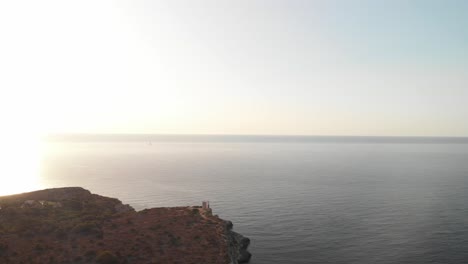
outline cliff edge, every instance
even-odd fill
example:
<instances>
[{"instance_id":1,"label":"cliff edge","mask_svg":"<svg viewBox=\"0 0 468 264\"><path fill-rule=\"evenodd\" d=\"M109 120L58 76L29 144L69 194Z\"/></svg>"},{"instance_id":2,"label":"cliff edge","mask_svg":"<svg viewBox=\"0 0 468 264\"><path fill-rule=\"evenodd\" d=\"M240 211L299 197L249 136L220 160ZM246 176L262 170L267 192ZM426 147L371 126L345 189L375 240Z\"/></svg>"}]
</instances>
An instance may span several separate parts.
<instances>
[{"instance_id":1,"label":"cliff edge","mask_svg":"<svg viewBox=\"0 0 468 264\"><path fill-rule=\"evenodd\" d=\"M232 230L232 223L212 215L211 209L198 206L155 208L138 211L116 199L93 194L87 190L77 187L69 187L44 190L15 195L0 197L0 263L97 263L101 264L138 263L230 263L234 264L249 262L250 254L247 250L250 240Z\"/></svg>"},{"instance_id":2,"label":"cliff edge","mask_svg":"<svg viewBox=\"0 0 468 264\"><path fill-rule=\"evenodd\" d=\"M252 254L248 251L248 247L250 244L250 239L240 234L233 231L233 223L230 221L226 221L226 228L228 244L229 245L228 250L229 258L231 264L246 263L250 261Z\"/></svg>"}]
</instances>

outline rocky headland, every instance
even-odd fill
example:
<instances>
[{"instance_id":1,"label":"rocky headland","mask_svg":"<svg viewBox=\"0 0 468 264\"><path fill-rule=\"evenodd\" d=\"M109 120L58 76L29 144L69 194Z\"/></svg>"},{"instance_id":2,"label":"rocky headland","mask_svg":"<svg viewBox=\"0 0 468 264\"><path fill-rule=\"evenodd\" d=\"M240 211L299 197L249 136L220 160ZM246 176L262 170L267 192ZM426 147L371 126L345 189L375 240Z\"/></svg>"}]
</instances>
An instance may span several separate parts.
<instances>
[{"instance_id":1,"label":"rocky headland","mask_svg":"<svg viewBox=\"0 0 468 264\"><path fill-rule=\"evenodd\" d=\"M101 264L122 263L224 263L228 264L247 263L252 255L247 251L250 240L232 230L233 224L212 214L211 209L198 206L154 208L137 211L117 199L101 196L79 187L69 187L44 190L15 195L0 197L0 263L97 263Z\"/></svg>"}]
</instances>

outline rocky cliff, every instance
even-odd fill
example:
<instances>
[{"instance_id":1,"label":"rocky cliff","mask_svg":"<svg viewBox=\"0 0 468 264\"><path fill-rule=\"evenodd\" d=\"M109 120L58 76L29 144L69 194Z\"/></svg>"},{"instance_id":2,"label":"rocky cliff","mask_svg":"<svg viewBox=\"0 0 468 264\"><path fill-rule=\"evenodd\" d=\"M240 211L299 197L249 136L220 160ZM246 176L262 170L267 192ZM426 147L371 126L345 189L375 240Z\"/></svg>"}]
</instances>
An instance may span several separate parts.
<instances>
[{"instance_id":1,"label":"rocky cliff","mask_svg":"<svg viewBox=\"0 0 468 264\"><path fill-rule=\"evenodd\" d=\"M211 210L207 210L197 206L146 209L138 212L116 199L93 194L81 187L51 189L16 195L0 197L0 263L150 263L244 263L251 258L247 250L250 240L232 231L232 223L211 214Z\"/></svg>"},{"instance_id":2,"label":"rocky cliff","mask_svg":"<svg viewBox=\"0 0 468 264\"><path fill-rule=\"evenodd\" d=\"M250 239L240 234L233 231L233 225L231 221L226 221L226 228L228 244L229 246L228 251L230 262L232 264L245 263L249 262L251 257L251 253L247 250L250 243Z\"/></svg>"}]
</instances>

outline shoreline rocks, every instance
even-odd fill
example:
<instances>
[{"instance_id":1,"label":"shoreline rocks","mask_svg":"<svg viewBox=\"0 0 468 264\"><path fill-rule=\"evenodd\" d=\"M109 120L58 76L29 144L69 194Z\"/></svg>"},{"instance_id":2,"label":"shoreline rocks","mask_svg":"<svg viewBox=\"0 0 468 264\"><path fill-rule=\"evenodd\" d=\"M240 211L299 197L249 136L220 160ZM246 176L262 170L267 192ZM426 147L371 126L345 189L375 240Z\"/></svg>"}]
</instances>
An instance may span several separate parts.
<instances>
[{"instance_id":1,"label":"shoreline rocks","mask_svg":"<svg viewBox=\"0 0 468 264\"><path fill-rule=\"evenodd\" d=\"M251 260L252 254L248 251L248 247L250 244L250 239L238 233L233 231L233 223L230 221L226 221L226 227L229 246L228 252L230 259L230 264L247 263Z\"/></svg>"}]
</instances>

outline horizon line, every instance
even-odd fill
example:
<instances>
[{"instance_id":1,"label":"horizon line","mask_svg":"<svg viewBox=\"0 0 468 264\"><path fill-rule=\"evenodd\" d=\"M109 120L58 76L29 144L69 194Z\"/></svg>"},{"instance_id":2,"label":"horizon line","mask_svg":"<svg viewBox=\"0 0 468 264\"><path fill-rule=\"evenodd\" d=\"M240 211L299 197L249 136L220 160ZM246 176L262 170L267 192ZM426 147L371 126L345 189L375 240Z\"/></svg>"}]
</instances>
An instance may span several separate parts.
<instances>
[{"instance_id":1,"label":"horizon line","mask_svg":"<svg viewBox=\"0 0 468 264\"><path fill-rule=\"evenodd\" d=\"M315 134L234 134L202 133L189 134L183 133L86 133L88 132L82 133L81 132L77 133L64 132L62 133L45 133L40 136L41 138L45 137L66 136L182 136L197 136L204 137L208 136L221 137L292 137L336 137L359 138L408 138L445 139L468 139L468 135L466 136L437 136L393 135L343 135L335 134L331 135Z\"/></svg>"}]
</instances>

